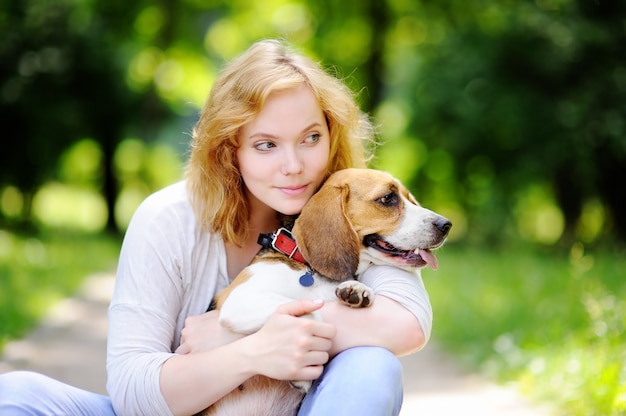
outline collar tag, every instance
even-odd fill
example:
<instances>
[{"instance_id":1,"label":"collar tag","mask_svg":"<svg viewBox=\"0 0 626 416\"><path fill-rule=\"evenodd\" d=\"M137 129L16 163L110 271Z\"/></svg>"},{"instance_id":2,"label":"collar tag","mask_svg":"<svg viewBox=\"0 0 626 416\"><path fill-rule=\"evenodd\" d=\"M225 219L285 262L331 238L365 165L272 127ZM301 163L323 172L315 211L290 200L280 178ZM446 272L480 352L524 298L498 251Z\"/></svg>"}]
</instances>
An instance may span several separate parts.
<instances>
[{"instance_id":1,"label":"collar tag","mask_svg":"<svg viewBox=\"0 0 626 416\"><path fill-rule=\"evenodd\" d=\"M314 283L314 279L313 274L311 269L307 268L307 269L306 273L299 278L299 282L302 286L307 287L311 287Z\"/></svg>"}]
</instances>

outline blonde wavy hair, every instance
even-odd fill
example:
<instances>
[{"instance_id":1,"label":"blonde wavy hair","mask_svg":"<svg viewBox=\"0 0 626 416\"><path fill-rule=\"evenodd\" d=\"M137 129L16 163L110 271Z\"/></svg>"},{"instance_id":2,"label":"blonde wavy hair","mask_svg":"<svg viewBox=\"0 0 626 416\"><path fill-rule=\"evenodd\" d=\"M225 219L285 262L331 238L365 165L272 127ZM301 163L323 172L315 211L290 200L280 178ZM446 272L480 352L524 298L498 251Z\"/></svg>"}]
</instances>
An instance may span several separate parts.
<instances>
[{"instance_id":1,"label":"blonde wavy hair","mask_svg":"<svg viewBox=\"0 0 626 416\"><path fill-rule=\"evenodd\" d=\"M237 161L238 135L241 128L257 116L270 95L295 88L305 84L313 91L326 118L330 134L330 149L327 174L349 167L365 167L374 138L373 128L368 118L360 112L353 93L341 80L325 71L321 66L306 57L295 52L284 42L276 40L263 40L255 43L245 52L225 66L212 88L192 134L191 149L186 171L187 184L193 209L202 227L208 231L220 233L225 241L238 245L248 234L248 203L243 190L243 183Z\"/></svg>"}]
</instances>

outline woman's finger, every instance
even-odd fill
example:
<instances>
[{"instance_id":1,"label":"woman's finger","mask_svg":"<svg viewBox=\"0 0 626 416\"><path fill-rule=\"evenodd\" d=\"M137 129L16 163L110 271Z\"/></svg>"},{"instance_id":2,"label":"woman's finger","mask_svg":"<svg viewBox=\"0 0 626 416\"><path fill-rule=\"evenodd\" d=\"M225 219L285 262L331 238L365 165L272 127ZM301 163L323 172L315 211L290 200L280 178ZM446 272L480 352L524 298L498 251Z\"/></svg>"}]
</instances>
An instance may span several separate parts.
<instances>
[{"instance_id":1,"label":"woman's finger","mask_svg":"<svg viewBox=\"0 0 626 416\"><path fill-rule=\"evenodd\" d=\"M303 299L295 301L284 304L277 308L276 312L280 314L285 314L297 317L313 312L321 308L324 304L323 300L316 300Z\"/></svg>"},{"instance_id":2,"label":"woman's finger","mask_svg":"<svg viewBox=\"0 0 626 416\"><path fill-rule=\"evenodd\" d=\"M189 346L185 343L182 343L175 351L175 353L178 354L184 355L189 353L190 351L190 350Z\"/></svg>"}]
</instances>

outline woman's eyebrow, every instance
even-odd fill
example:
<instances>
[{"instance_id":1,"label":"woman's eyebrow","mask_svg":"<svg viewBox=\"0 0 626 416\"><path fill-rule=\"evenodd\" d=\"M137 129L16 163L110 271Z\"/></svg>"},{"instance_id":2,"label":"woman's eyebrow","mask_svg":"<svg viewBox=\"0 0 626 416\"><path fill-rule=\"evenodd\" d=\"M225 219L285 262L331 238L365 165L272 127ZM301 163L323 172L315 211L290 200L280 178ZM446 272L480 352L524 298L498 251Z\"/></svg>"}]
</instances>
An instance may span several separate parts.
<instances>
[{"instance_id":1,"label":"woman's eyebrow","mask_svg":"<svg viewBox=\"0 0 626 416\"><path fill-rule=\"evenodd\" d=\"M322 124L319 122L314 122L302 130L302 134L303 133L314 128L315 127L322 127Z\"/></svg>"},{"instance_id":2,"label":"woman's eyebrow","mask_svg":"<svg viewBox=\"0 0 626 416\"><path fill-rule=\"evenodd\" d=\"M262 131L258 132L256 132L252 134L248 137L248 140L258 138L262 138L279 139L279 137L274 134L266 133ZM313 122L301 130L301 134L302 134L312 129L317 127L321 127L323 125L319 122Z\"/></svg>"},{"instance_id":3,"label":"woman's eyebrow","mask_svg":"<svg viewBox=\"0 0 626 416\"><path fill-rule=\"evenodd\" d=\"M258 138L267 138L276 139L279 137L272 134L261 132L251 134L248 138L248 140Z\"/></svg>"}]
</instances>

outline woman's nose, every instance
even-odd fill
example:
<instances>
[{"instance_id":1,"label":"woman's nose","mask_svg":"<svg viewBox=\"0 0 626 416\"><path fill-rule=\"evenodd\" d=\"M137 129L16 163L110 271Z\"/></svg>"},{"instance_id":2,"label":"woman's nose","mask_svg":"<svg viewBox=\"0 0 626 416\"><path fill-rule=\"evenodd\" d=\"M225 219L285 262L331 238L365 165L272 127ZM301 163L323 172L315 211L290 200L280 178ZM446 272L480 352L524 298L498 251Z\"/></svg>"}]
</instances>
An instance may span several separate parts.
<instances>
[{"instance_id":1,"label":"woman's nose","mask_svg":"<svg viewBox=\"0 0 626 416\"><path fill-rule=\"evenodd\" d=\"M303 170L303 164L301 158L296 151L290 151L286 153L281 168L281 173L285 175L291 175L301 173Z\"/></svg>"}]
</instances>

